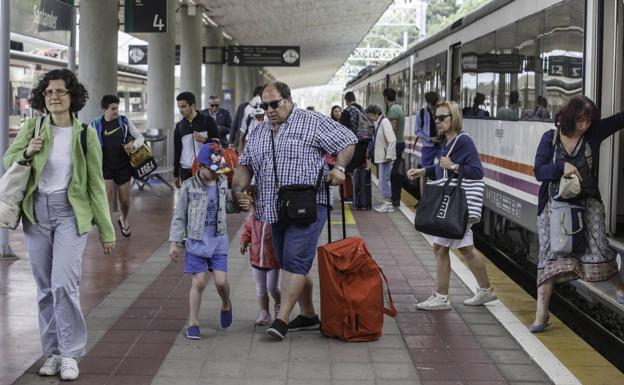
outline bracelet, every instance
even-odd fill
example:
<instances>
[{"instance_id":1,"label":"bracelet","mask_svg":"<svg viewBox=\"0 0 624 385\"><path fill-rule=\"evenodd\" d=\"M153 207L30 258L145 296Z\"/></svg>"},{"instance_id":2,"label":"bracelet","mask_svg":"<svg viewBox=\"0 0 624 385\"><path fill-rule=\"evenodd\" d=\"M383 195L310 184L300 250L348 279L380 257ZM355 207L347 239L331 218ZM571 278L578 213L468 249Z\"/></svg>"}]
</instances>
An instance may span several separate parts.
<instances>
[{"instance_id":1,"label":"bracelet","mask_svg":"<svg viewBox=\"0 0 624 385\"><path fill-rule=\"evenodd\" d=\"M335 168L342 172L343 173L347 172L346 171L345 167L341 165L335 164L334 167Z\"/></svg>"}]
</instances>

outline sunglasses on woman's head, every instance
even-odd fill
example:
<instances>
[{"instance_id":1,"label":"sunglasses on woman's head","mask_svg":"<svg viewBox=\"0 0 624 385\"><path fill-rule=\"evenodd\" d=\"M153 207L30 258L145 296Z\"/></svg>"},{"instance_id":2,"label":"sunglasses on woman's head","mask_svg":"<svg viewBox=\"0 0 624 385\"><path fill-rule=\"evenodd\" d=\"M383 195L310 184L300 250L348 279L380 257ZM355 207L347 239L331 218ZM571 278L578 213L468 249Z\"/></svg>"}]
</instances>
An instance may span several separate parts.
<instances>
[{"instance_id":1,"label":"sunglasses on woman's head","mask_svg":"<svg viewBox=\"0 0 624 385\"><path fill-rule=\"evenodd\" d=\"M443 122L447 117L451 117L451 115L450 114L446 114L444 115L437 115L435 116L435 120L440 121L438 122Z\"/></svg>"},{"instance_id":2,"label":"sunglasses on woman's head","mask_svg":"<svg viewBox=\"0 0 624 385\"><path fill-rule=\"evenodd\" d=\"M276 100L269 102L262 102L259 107L266 111L270 108L268 107L270 107L275 110L276 109L279 107L279 103L285 98L281 98L283 99Z\"/></svg>"}]
</instances>

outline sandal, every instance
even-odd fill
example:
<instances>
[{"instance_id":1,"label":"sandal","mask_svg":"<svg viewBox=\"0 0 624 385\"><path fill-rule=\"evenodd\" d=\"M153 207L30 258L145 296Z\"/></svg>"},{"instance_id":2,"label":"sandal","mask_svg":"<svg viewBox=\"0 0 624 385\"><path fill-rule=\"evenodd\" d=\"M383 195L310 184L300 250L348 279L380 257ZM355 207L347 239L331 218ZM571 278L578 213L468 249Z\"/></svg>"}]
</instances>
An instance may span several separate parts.
<instances>
[{"instance_id":1,"label":"sandal","mask_svg":"<svg viewBox=\"0 0 624 385\"><path fill-rule=\"evenodd\" d=\"M121 219L118 219L118 224L120 228L121 234L125 237L130 237L131 235L131 230L129 226L128 227L124 227L121 221Z\"/></svg>"}]
</instances>

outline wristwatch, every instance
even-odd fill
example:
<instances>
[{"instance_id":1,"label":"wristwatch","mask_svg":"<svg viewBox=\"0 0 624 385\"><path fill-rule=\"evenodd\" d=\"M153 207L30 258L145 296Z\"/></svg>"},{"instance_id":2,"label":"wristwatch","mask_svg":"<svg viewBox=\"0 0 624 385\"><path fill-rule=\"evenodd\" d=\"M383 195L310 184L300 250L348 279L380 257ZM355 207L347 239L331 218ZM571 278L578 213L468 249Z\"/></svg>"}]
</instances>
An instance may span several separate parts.
<instances>
[{"instance_id":1,"label":"wristwatch","mask_svg":"<svg viewBox=\"0 0 624 385\"><path fill-rule=\"evenodd\" d=\"M342 172L343 173L347 172L346 171L345 167L337 164L335 164L334 168L335 168Z\"/></svg>"}]
</instances>

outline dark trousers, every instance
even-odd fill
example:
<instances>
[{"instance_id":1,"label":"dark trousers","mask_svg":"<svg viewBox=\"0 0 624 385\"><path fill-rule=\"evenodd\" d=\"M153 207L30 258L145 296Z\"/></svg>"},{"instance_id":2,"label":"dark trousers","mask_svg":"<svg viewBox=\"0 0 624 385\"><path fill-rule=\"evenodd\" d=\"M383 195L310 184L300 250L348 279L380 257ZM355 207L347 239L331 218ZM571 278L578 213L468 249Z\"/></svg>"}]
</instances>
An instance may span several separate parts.
<instances>
[{"instance_id":1,"label":"dark trousers","mask_svg":"<svg viewBox=\"0 0 624 385\"><path fill-rule=\"evenodd\" d=\"M395 169L401 162L398 161L402 156L405 149L405 142L401 143L396 143L396 153L397 159L394 163L390 178L392 195L392 200L393 204L398 205L400 201L401 197L402 179L399 175L398 176Z\"/></svg>"},{"instance_id":2,"label":"dark trousers","mask_svg":"<svg viewBox=\"0 0 624 385\"><path fill-rule=\"evenodd\" d=\"M192 177L192 170L190 169L180 168L179 171L179 176L182 182Z\"/></svg>"}]
</instances>

